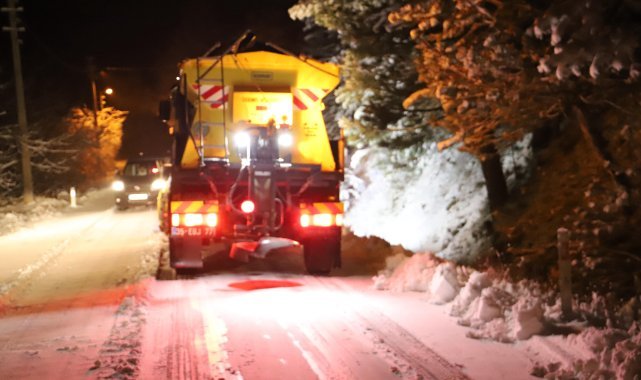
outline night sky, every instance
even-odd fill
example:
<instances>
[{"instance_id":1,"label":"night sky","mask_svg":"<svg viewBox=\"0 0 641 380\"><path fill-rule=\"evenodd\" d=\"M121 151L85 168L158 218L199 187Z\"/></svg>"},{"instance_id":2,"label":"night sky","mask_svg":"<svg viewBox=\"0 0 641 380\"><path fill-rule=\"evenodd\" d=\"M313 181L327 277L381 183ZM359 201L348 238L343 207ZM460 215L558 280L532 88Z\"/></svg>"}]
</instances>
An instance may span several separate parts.
<instances>
[{"instance_id":1,"label":"night sky","mask_svg":"<svg viewBox=\"0 0 641 380\"><path fill-rule=\"evenodd\" d=\"M72 0L60 1L22 0L19 4L24 7L21 24L28 30L22 34L23 72L27 86L27 100L29 113L37 116L49 99L65 99L67 103L58 108L68 108L84 104L90 106L92 101L87 71L87 58L92 56L100 73L98 88L113 87L115 93L107 103L117 108L130 111L130 115L125 125L121 158L141 152L152 155L165 154L169 149L170 140L156 115L158 101L167 97L170 86L175 80L177 63L184 58L198 56L218 41L226 47L248 29L254 31L260 39L273 42L293 51L299 50L302 39L302 23L292 21L286 12L297 0L232 1L208 0L155 1L147 0L124 1ZM4 69L4 77L12 73L11 56L8 33L3 33L0 45L0 64ZM7 25L7 16L3 13L0 23ZM6 5L6 0L0 0L1 5Z\"/></svg>"}]
</instances>

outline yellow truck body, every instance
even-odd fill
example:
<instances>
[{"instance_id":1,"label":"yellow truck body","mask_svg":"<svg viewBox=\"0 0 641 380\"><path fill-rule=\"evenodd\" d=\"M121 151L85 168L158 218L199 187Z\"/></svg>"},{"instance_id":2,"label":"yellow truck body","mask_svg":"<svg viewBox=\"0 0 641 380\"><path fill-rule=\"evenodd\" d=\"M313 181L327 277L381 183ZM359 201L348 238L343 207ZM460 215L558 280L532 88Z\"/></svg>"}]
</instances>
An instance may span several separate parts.
<instances>
[{"instance_id":1,"label":"yellow truck body","mask_svg":"<svg viewBox=\"0 0 641 380\"><path fill-rule=\"evenodd\" d=\"M239 260L263 259L271 252L279 250L302 255L308 272L325 274L341 264L341 242L343 219L343 206L340 200L340 185L343 178L342 139L330 141L322 114L324 108L323 99L339 85L339 71L336 65L285 53L269 45L263 50L238 52L245 36L220 56L188 59L181 62L177 85L170 90L170 99L160 103L159 114L173 129L172 170L168 188L162 193L159 205L161 226L169 237L169 264L177 270L205 267L204 257L220 255Z\"/></svg>"}]
</instances>

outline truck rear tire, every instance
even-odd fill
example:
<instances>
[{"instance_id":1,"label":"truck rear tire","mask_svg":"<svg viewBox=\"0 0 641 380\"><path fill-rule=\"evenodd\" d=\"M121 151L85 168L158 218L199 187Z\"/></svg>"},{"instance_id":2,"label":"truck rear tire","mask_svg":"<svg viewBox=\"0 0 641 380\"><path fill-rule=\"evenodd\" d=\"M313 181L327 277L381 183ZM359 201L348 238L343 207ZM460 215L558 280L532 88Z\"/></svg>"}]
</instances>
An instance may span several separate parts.
<instances>
[{"instance_id":1,"label":"truck rear tire","mask_svg":"<svg viewBox=\"0 0 641 380\"><path fill-rule=\"evenodd\" d=\"M338 238L332 237L321 237L309 238L302 241L304 249L304 261L307 272L314 275L328 275L333 267L335 266L336 261L340 254L341 245L340 236Z\"/></svg>"}]
</instances>

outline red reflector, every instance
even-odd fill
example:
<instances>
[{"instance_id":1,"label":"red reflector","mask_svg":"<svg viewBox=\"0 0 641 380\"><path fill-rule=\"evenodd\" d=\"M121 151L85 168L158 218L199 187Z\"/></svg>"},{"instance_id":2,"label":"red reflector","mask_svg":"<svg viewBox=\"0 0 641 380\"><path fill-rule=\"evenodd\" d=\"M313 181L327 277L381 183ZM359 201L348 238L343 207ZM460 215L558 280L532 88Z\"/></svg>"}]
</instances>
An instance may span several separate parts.
<instances>
[{"instance_id":1,"label":"red reflector","mask_svg":"<svg viewBox=\"0 0 641 380\"><path fill-rule=\"evenodd\" d=\"M248 214L252 213L255 209L255 205L253 201L249 200L246 200L241 203L241 209L244 213Z\"/></svg>"}]
</instances>

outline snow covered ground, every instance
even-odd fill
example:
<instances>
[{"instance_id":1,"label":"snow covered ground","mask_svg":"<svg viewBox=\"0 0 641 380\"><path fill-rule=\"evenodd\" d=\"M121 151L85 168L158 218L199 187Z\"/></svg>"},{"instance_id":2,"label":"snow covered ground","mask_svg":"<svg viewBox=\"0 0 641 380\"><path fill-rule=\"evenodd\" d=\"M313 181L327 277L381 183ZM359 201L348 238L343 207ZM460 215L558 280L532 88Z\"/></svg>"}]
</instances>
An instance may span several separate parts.
<instances>
[{"instance_id":1,"label":"snow covered ground","mask_svg":"<svg viewBox=\"0 0 641 380\"><path fill-rule=\"evenodd\" d=\"M115 213L108 193L96 192L77 209L67 209L33 224L25 216L23 227L0 238L0 257L3 261L0 282L0 369L3 378L243 378L247 379L276 378L420 378L531 379L534 375L565 379L580 378L633 379L639 372L640 334L636 325L628 331L588 327L586 315L599 312L599 300L576 308L582 311L573 323L561 323L555 297L528 283L510 284L495 273L479 273L428 254L413 254L374 238L362 239L347 233L344 238L345 267L330 277L306 276L300 258L288 257L209 271L196 277L162 282L154 278L161 252L166 251L166 238L157 231L154 211L141 209Z\"/></svg>"},{"instance_id":2,"label":"snow covered ground","mask_svg":"<svg viewBox=\"0 0 641 380\"><path fill-rule=\"evenodd\" d=\"M492 272L481 273L440 259L431 254L415 254L410 257L400 254L387 258L387 268L374 277L374 286L378 289L394 292L419 292L425 302L439 305L462 326L468 327L465 335L470 339L499 342L523 348L531 354L530 359L536 359L530 367L530 374L551 379L639 379L641 375L641 327L634 321L627 330L608 327L598 328L590 325L589 321L607 312L611 312L610 318L627 319L632 322L636 316L630 314L627 308L615 311L602 310L603 299L595 295L592 304L574 304L575 318L571 321L563 321L558 295L551 292L543 292L538 284L524 280L516 284L509 282Z\"/></svg>"}]
</instances>

